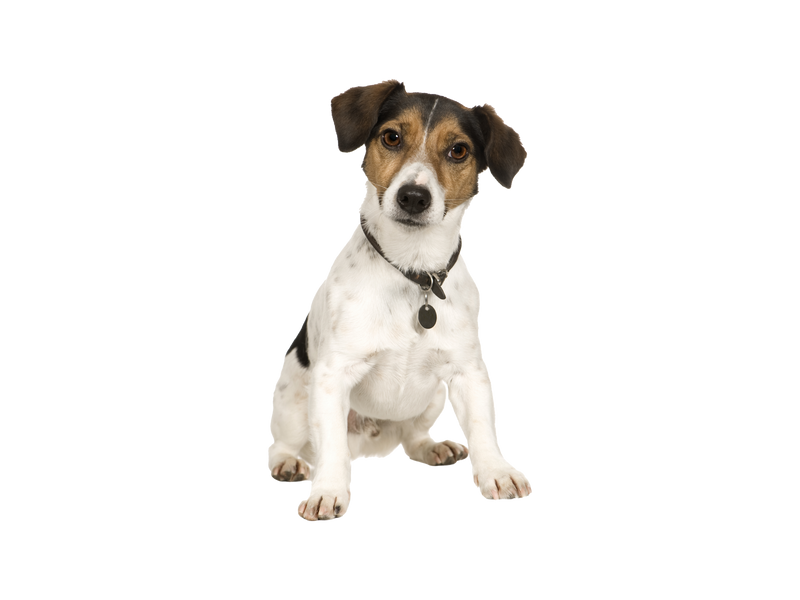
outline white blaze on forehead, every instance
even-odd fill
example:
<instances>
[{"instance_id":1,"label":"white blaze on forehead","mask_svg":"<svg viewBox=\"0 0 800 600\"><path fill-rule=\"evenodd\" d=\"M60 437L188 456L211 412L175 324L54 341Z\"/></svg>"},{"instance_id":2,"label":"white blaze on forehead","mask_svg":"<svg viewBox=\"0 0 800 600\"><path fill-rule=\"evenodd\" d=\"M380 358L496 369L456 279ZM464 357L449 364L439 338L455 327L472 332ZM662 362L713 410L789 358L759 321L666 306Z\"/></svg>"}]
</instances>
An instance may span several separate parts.
<instances>
[{"instance_id":1,"label":"white blaze on forehead","mask_svg":"<svg viewBox=\"0 0 800 600\"><path fill-rule=\"evenodd\" d=\"M427 184L429 180L428 173L424 171L423 171L419 173L418 173L414 182L417 185L423 185Z\"/></svg>"},{"instance_id":2,"label":"white blaze on forehead","mask_svg":"<svg viewBox=\"0 0 800 600\"><path fill-rule=\"evenodd\" d=\"M430 113L429 114L425 128L423 138L422 144L423 148L424 148L427 137L428 130L430 125L433 113L434 112L439 99L437 98L435 101Z\"/></svg>"}]
</instances>

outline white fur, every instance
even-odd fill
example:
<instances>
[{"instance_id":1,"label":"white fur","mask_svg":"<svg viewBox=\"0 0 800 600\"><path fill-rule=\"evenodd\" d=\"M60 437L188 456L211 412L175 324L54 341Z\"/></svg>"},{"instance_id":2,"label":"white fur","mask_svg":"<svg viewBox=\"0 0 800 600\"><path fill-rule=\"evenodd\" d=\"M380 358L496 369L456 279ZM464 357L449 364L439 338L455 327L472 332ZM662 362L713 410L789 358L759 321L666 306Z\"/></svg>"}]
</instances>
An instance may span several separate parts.
<instances>
[{"instance_id":1,"label":"white fur","mask_svg":"<svg viewBox=\"0 0 800 600\"><path fill-rule=\"evenodd\" d=\"M421 146L423 148L425 148L427 137L428 132L432 118L434 112L438 103L439 99L437 98L434 102L428 117L423 135L423 140Z\"/></svg>"},{"instance_id":2,"label":"white fur","mask_svg":"<svg viewBox=\"0 0 800 600\"><path fill-rule=\"evenodd\" d=\"M272 432L276 442L270 447L270 469L275 473L298 456L315 466L310 498L299 506L301 515L312 520L342 515L349 504L350 460L361 455L386 455L399 443L413 459L436 464L436 453L449 450L431 439L427 432L444 406L446 383L452 405L469 444L474 476L484 496L491 498L525 496L531 491L526 478L503 459L496 440L492 394L487 371L481 356L477 324L479 295L461 254L445 283L446 301L429 294L428 300L439 316L436 325L428 331L419 325L417 314L424 301L419 286L409 281L374 250L359 226L334 262L331 271L314 298L308 320L308 352L311 368L300 367L294 350L287 355L274 397ZM458 243L461 220L469 201L449 211L444 211L444 193L433 170L423 162L411 162L396 175L380 203L375 186L367 183L367 195L360 212L390 262L405 270L430 271L444 269ZM402 184L424 179L433 199L422 227L409 227L394 220L402 214L394 195ZM348 432L348 419L351 409L368 420L363 432Z\"/></svg>"}]
</instances>

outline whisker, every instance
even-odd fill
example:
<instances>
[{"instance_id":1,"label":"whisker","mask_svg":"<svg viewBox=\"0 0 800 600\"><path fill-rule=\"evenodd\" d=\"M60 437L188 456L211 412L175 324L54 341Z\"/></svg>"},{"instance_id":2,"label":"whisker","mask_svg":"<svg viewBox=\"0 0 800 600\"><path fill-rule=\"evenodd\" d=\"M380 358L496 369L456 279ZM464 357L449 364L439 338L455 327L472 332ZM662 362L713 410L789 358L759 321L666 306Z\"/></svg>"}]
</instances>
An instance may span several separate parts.
<instances>
[{"instance_id":1,"label":"whisker","mask_svg":"<svg viewBox=\"0 0 800 600\"><path fill-rule=\"evenodd\" d=\"M370 183L377 188L383 188L384 190L388 189L387 187L383 186L381 186L375 183L370 180L368 180L369 182Z\"/></svg>"}]
</instances>

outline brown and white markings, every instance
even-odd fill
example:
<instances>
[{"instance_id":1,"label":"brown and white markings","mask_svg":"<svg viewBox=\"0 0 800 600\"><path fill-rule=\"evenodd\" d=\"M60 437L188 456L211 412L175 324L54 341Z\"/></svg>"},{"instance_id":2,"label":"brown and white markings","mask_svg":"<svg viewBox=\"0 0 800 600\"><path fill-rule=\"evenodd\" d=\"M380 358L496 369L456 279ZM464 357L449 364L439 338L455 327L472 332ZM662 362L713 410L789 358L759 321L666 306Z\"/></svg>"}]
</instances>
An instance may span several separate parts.
<instances>
[{"instance_id":1,"label":"brown and white markings","mask_svg":"<svg viewBox=\"0 0 800 600\"><path fill-rule=\"evenodd\" d=\"M461 218L478 189L478 175L487 168L507 188L527 157L517 134L487 105L469 108L439 95L406 92L402 83L387 81L376 85L352 88L332 100L332 113L340 150L347 152L366 146L363 168L368 181L359 224L313 300L307 320L289 350L275 392L269 465L273 477L280 481L313 480L309 497L299 505L298 513L307 520L323 520L343 516L349 505L350 460L358 456L386 455L400 444L411 459L431 465L449 465L470 456L474 479L485 498L520 498L532 492L528 480L502 457L496 440L491 385L481 356L477 325L479 294L459 252ZM436 442L428 434L448 395L470 447L450 441ZM422 327L419 312L426 306L438 315L435 325Z\"/></svg>"}]
</instances>

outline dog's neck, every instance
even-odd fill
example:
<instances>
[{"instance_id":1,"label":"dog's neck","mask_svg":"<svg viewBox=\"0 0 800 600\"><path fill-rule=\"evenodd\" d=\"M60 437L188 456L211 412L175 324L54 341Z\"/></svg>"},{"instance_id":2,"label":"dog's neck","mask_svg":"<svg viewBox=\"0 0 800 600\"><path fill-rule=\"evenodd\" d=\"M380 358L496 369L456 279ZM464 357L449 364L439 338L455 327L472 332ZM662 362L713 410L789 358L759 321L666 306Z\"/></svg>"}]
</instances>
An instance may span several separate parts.
<instances>
[{"instance_id":1,"label":"dog's neck","mask_svg":"<svg viewBox=\"0 0 800 600\"><path fill-rule=\"evenodd\" d=\"M447 278L448 274L455 264L459 254L464 251L463 238L462 241L450 257L446 266L442 269L436 269L428 271L406 271L398 269L408 280L418 285L422 291L433 290L434 294L443 300L446 298L442 289L442 285ZM364 219L360 218L358 220L367 239L377 253L381 255L390 264L392 263L383 252L379 243L370 232Z\"/></svg>"},{"instance_id":2,"label":"dog's neck","mask_svg":"<svg viewBox=\"0 0 800 600\"><path fill-rule=\"evenodd\" d=\"M379 244L386 259L402 271L430 272L442 270L447 266L449 260L458 247L459 243L461 220L469 201L463 203L447 213L440 223L417 228L407 226L394 221L383 214L375 187L367 182L368 193L361 208L361 217L367 229Z\"/></svg>"}]
</instances>

